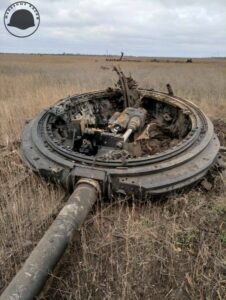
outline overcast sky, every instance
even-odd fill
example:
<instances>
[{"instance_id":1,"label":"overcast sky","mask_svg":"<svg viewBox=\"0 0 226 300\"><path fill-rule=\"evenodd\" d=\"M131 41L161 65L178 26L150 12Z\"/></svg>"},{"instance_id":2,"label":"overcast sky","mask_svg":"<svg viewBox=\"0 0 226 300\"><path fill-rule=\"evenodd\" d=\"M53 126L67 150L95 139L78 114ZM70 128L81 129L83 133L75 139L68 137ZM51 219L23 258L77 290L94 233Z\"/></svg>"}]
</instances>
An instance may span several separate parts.
<instances>
[{"instance_id":1,"label":"overcast sky","mask_svg":"<svg viewBox=\"0 0 226 300\"><path fill-rule=\"evenodd\" d=\"M0 52L55 53L110 54L116 54L123 50L126 55L153 56L178 56L191 57L226 56L226 0L127 0L29 0L39 11L41 18L41 25L34 35L23 39L14 37L7 32L4 26L3 19L6 8L15 1L0 0L0 16L1 20L0 31Z\"/></svg>"}]
</instances>

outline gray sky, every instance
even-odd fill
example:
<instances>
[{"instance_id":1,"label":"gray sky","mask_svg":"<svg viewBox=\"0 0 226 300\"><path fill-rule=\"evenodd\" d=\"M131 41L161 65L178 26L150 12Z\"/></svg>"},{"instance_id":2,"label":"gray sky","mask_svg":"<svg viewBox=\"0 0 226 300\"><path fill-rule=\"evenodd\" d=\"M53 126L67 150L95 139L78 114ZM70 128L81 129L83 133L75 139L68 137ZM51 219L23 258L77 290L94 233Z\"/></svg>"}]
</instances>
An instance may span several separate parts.
<instances>
[{"instance_id":1,"label":"gray sky","mask_svg":"<svg viewBox=\"0 0 226 300\"><path fill-rule=\"evenodd\" d=\"M119 0L29 0L39 11L41 18L41 25L34 35L23 39L17 38L9 34L4 27L3 18L5 10L14 1L0 0L0 16L2 24L0 26L0 52L51 53L61 53L106 54L117 54L124 50L126 55L155 56L177 56L194 57L217 56L226 56L226 0Z\"/></svg>"}]
</instances>

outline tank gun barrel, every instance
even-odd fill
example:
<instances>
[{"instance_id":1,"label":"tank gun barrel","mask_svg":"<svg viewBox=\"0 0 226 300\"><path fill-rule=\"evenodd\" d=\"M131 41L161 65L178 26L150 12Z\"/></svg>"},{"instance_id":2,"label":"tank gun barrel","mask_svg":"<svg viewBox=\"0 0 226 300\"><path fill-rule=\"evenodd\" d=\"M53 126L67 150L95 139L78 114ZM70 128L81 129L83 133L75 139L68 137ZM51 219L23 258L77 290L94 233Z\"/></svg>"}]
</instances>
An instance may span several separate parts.
<instances>
[{"instance_id":1,"label":"tank gun barrel","mask_svg":"<svg viewBox=\"0 0 226 300\"><path fill-rule=\"evenodd\" d=\"M22 268L17 274L3 293L0 298L2 300L10 299L11 300L32 300L39 294L45 283L48 277L65 251L68 244L74 233L79 230L86 217L100 194L100 187L97 181L90 179L80 179L74 191L54 221L38 244L28 258Z\"/></svg>"},{"instance_id":2,"label":"tank gun barrel","mask_svg":"<svg viewBox=\"0 0 226 300\"><path fill-rule=\"evenodd\" d=\"M224 167L221 161L222 157L219 153L220 145L219 140L214 132L213 124L197 106L186 100L175 96L170 85L167 86L168 93L147 89L138 89L135 80L131 77L126 77L119 67L114 69L119 77L116 87L100 91L71 96L61 100L54 106L42 112L34 119L27 124L22 135L21 154L23 161L34 171L46 179L63 185L67 190L71 191L78 180L76 188L59 214L21 269L3 293L0 300L27 300L34 299L40 292L50 274L63 254L74 232L78 230L100 194L100 185L104 196L109 199L122 193L130 197L147 200L153 196L166 193L189 186L201 180L212 166ZM222 147L221 151L226 152Z\"/></svg>"}]
</instances>

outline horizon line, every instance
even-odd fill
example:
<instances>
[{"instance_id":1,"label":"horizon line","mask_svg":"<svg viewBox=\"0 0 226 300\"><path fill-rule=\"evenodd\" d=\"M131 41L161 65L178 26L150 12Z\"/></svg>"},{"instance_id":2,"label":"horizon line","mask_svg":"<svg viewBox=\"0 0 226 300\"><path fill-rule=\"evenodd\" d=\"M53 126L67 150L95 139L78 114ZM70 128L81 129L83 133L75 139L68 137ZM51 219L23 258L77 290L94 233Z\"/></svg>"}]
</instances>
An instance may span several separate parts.
<instances>
[{"instance_id":1,"label":"horizon line","mask_svg":"<svg viewBox=\"0 0 226 300\"><path fill-rule=\"evenodd\" d=\"M55 53L57 52L0 52L0 54L7 55L50 55L69 56L96 56L113 57L115 56L120 57L120 54L95 54L81 53L61 52ZM195 59L196 58L201 59L214 58L218 59L222 59L226 58L226 56L158 56L138 55L125 55L124 53L124 57L131 57L150 58L191 58Z\"/></svg>"}]
</instances>

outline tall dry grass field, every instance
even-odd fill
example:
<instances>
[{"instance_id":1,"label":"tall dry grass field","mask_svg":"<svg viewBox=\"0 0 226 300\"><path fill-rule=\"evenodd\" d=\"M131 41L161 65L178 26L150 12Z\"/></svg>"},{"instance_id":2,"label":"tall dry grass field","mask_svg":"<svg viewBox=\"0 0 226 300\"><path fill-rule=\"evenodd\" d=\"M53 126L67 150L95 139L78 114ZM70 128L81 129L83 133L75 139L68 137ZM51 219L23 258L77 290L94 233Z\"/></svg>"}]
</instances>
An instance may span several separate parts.
<instances>
[{"instance_id":1,"label":"tall dry grass field","mask_svg":"<svg viewBox=\"0 0 226 300\"><path fill-rule=\"evenodd\" d=\"M48 283L39 299L221 299L226 299L226 205L223 180L221 175L211 178L213 189L207 193L199 186L183 194L171 195L159 202L151 203L140 203L137 198L130 204L124 199L117 199L113 202L98 203L81 230L81 242L72 241L66 253ZM48 184L31 173L21 162L19 152L20 136L25 120L33 118L39 111L68 95L105 88L114 85L117 77L112 71L112 62L106 62L104 57L10 55L0 55L0 213L0 290L4 289L46 230L65 200L64 192L61 188ZM196 60L191 64L182 63L148 62L143 61L139 63L125 62L120 64L126 74L131 73L141 86L165 91L167 82L171 84L176 95L189 99L197 104L212 118L220 118L226 121L226 60Z\"/></svg>"}]
</instances>

